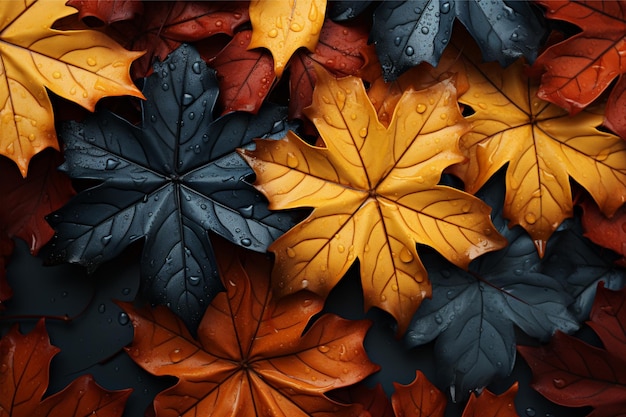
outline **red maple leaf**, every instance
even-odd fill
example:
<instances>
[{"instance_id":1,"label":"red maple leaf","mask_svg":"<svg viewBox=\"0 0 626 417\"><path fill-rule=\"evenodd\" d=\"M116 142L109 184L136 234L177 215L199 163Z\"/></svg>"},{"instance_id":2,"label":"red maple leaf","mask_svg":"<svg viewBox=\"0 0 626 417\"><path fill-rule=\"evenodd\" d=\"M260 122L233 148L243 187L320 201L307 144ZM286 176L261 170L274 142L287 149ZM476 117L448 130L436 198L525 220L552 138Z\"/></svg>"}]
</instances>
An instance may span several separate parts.
<instances>
[{"instance_id":1,"label":"red maple leaf","mask_svg":"<svg viewBox=\"0 0 626 417\"><path fill-rule=\"evenodd\" d=\"M106 417L117 417L122 415L126 401L132 390L108 391L97 385L91 376L85 375L75 380L63 390L42 400L48 385L50 362L59 349L51 345L45 328L44 321L40 320L32 331L25 335L20 334L16 324L0 341L0 417L37 417L52 416L75 417L91 416Z\"/></svg>"},{"instance_id":2,"label":"red maple leaf","mask_svg":"<svg viewBox=\"0 0 626 417\"><path fill-rule=\"evenodd\" d=\"M101 24L103 23L108 24L119 21L128 20L142 14L144 9L142 1L138 0L68 0L67 5L74 7L79 10L79 18L90 23Z\"/></svg>"},{"instance_id":3,"label":"red maple leaf","mask_svg":"<svg viewBox=\"0 0 626 417\"><path fill-rule=\"evenodd\" d=\"M518 350L531 367L533 374L532 387L551 401L564 406L573 407L591 406L595 409L587 416L600 417L613 417L626 416L626 361L623 356L626 345L626 289L615 291L607 290L600 282L588 324L602 340L604 348L592 346L574 337L558 332L553 337L548 345L537 347L528 347L518 346Z\"/></svg>"},{"instance_id":4,"label":"red maple leaf","mask_svg":"<svg viewBox=\"0 0 626 417\"><path fill-rule=\"evenodd\" d=\"M546 17L567 21L582 28L582 32L555 45L551 46L540 55L535 62L534 67L545 71L542 77L541 86L537 94L541 98L563 107L572 113L576 113L598 98L614 79L619 78L609 98L605 124L621 136L626 138L626 119L623 106L625 99L622 95L626 89L626 78L622 76L626 71L626 60L622 59L626 51L626 4L622 1L575 0L537 0L538 3L546 7Z\"/></svg>"}]
</instances>

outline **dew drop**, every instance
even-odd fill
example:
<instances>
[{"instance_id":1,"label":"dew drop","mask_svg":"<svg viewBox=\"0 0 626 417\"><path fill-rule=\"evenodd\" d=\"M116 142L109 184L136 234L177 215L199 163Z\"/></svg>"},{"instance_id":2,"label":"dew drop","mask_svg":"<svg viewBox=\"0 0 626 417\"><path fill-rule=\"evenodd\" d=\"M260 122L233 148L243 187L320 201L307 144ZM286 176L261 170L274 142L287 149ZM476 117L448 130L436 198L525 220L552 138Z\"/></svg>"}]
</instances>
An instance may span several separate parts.
<instances>
[{"instance_id":1,"label":"dew drop","mask_svg":"<svg viewBox=\"0 0 626 417\"><path fill-rule=\"evenodd\" d=\"M121 325L126 325L128 324L130 320L128 315L126 313L122 312L118 314L118 323Z\"/></svg>"},{"instance_id":2,"label":"dew drop","mask_svg":"<svg viewBox=\"0 0 626 417\"><path fill-rule=\"evenodd\" d=\"M446 294L446 295L449 300L453 300L455 297L455 292L451 290L448 290Z\"/></svg>"},{"instance_id":3,"label":"dew drop","mask_svg":"<svg viewBox=\"0 0 626 417\"><path fill-rule=\"evenodd\" d=\"M299 161L297 157L291 152L290 151L287 155L287 165L292 168L296 168L299 164Z\"/></svg>"},{"instance_id":4,"label":"dew drop","mask_svg":"<svg viewBox=\"0 0 626 417\"><path fill-rule=\"evenodd\" d=\"M290 258L294 258L296 255L296 253L294 249L290 247L289 246L286 250L287 256Z\"/></svg>"},{"instance_id":5,"label":"dew drop","mask_svg":"<svg viewBox=\"0 0 626 417\"><path fill-rule=\"evenodd\" d=\"M89 66L93 66L97 65L97 62L95 58L93 57L88 57L86 62Z\"/></svg>"},{"instance_id":6,"label":"dew drop","mask_svg":"<svg viewBox=\"0 0 626 417\"><path fill-rule=\"evenodd\" d=\"M368 133L368 129L365 127L364 127L360 129L359 134L362 138L364 138L366 137Z\"/></svg>"},{"instance_id":7,"label":"dew drop","mask_svg":"<svg viewBox=\"0 0 626 417\"><path fill-rule=\"evenodd\" d=\"M250 246L252 242L251 241L249 238L244 238L240 240L240 244L243 246L248 247Z\"/></svg>"},{"instance_id":8,"label":"dew drop","mask_svg":"<svg viewBox=\"0 0 626 417\"><path fill-rule=\"evenodd\" d=\"M400 46L402 39L402 38L398 36L399 37L395 37L394 42L394 43L396 46Z\"/></svg>"},{"instance_id":9,"label":"dew drop","mask_svg":"<svg viewBox=\"0 0 626 417\"><path fill-rule=\"evenodd\" d=\"M405 263L410 263L413 259L413 255L409 249L405 247L404 246L400 252L400 260Z\"/></svg>"},{"instance_id":10,"label":"dew drop","mask_svg":"<svg viewBox=\"0 0 626 417\"><path fill-rule=\"evenodd\" d=\"M268 32L268 36L271 38L276 38L278 35L278 31L276 29L272 29Z\"/></svg>"},{"instance_id":11,"label":"dew drop","mask_svg":"<svg viewBox=\"0 0 626 417\"><path fill-rule=\"evenodd\" d=\"M172 71L176 70L176 66L175 63L171 62L168 63L168 69L169 67L170 71Z\"/></svg>"},{"instance_id":12,"label":"dew drop","mask_svg":"<svg viewBox=\"0 0 626 417\"><path fill-rule=\"evenodd\" d=\"M514 31L510 36L510 40L515 41L517 41L519 39L519 35L518 32Z\"/></svg>"},{"instance_id":13,"label":"dew drop","mask_svg":"<svg viewBox=\"0 0 626 417\"><path fill-rule=\"evenodd\" d=\"M397 284L393 284L391 287L393 291L398 291L399 288Z\"/></svg>"},{"instance_id":14,"label":"dew drop","mask_svg":"<svg viewBox=\"0 0 626 417\"><path fill-rule=\"evenodd\" d=\"M170 360L174 363L177 363L183 360L184 359L184 355L182 354L182 350L177 348L177 349L172 350L169 354L169 356Z\"/></svg>"},{"instance_id":15,"label":"dew drop","mask_svg":"<svg viewBox=\"0 0 626 417\"><path fill-rule=\"evenodd\" d=\"M384 294L380 296L380 300L383 302L385 302L387 299L386 294L385 296Z\"/></svg>"},{"instance_id":16,"label":"dew drop","mask_svg":"<svg viewBox=\"0 0 626 417\"><path fill-rule=\"evenodd\" d=\"M468 213L471 209L471 204L469 203L462 205L461 209L463 213Z\"/></svg>"},{"instance_id":17,"label":"dew drop","mask_svg":"<svg viewBox=\"0 0 626 417\"><path fill-rule=\"evenodd\" d=\"M105 246L109 244L112 238L112 235L106 235L101 238L101 243Z\"/></svg>"},{"instance_id":18,"label":"dew drop","mask_svg":"<svg viewBox=\"0 0 626 417\"><path fill-rule=\"evenodd\" d=\"M414 50L413 47L409 46L408 46L405 51L405 54L408 56L412 56L414 54Z\"/></svg>"},{"instance_id":19,"label":"dew drop","mask_svg":"<svg viewBox=\"0 0 626 417\"><path fill-rule=\"evenodd\" d=\"M106 308L105 304L100 304L98 307L98 312L102 314L103 313L105 313L106 309Z\"/></svg>"},{"instance_id":20,"label":"dew drop","mask_svg":"<svg viewBox=\"0 0 626 417\"><path fill-rule=\"evenodd\" d=\"M165 83L163 83L162 86L161 85L163 91L168 91L169 89L169 84Z\"/></svg>"},{"instance_id":21,"label":"dew drop","mask_svg":"<svg viewBox=\"0 0 626 417\"><path fill-rule=\"evenodd\" d=\"M424 25L421 29L421 33L424 34L428 34L429 32L429 28L425 26Z\"/></svg>"},{"instance_id":22,"label":"dew drop","mask_svg":"<svg viewBox=\"0 0 626 417\"><path fill-rule=\"evenodd\" d=\"M449 2L445 2L440 5L440 12L444 14L446 14L450 12L450 4Z\"/></svg>"},{"instance_id":23,"label":"dew drop","mask_svg":"<svg viewBox=\"0 0 626 417\"><path fill-rule=\"evenodd\" d=\"M290 29L294 32L301 32L303 28L301 25L295 22L294 22L290 25Z\"/></svg>"},{"instance_id":24,"label":"dew drop","mask_svg":"<svg viewBox=\"0 0 626 417\"><path fill-rule=\"evenodd\" d=\"M427 108L426 104L420 103L416 106L416 111L421 114L425 112Z\"/></svg>"},{"instance_id":25,"label":"dew drop","mask_svg":"<svg viewBox=\"0 0 626 417\"><path fill-rule=\"evenodd\" d=\"M192 71L197 74L201 74L201 68L202 70L201 63L199 62L194 62L192 66Z\"/></svg>"},{"instance_id":26,"label":"dew drop","mask_svg":"<svg viewBox=\"0 0 626 417\"><path fill-rule=\"evenodd\" d=\"M339 253L344 253L345 249L345 247L344 246L340 244L341 245L338 245L337 249Z\"/></svg>"},{"instance_id":27,"label":"dew drop","mask_svg":"<svg viewBox=\"0 0 626 417\"><path fill-rule=\"evenodd\" d=\"M529 407L525 409L525 412L528 417L534 417L536 416L536 412L534 408Z\"/></svg>"},{"instance_id":28,"label":"dew drop","mask_svg":"<svg viewBox=\"0 0 626 417\"><path fill-rule=\"evenodd\" d=\"M197 286L200 282L200 277L196 276L189 276L188 278L189 284L193 286Z\"/></svg>"},{"instance_id":29,"label":"dew drop","mask_svg":"<svg viewBox=\"0 0 626 417\"><path fill-rule=\"evenodd\" d=\"M436 314L434 317L434 319L437 324L441 324L443 323L443 319L441 315L440 314Z\"/></svg>"},{"instance_id":30,"label":"dew drop","mask_svg":"<svg viewBox=\"0 0 626 417\"><path fill-rule=\"evenodd\" d=\"M32 142L34 141L36 137L35 134L32 133L28 135L28 139L31 143Z\"/></svg>"},{"instance_id":31,"label":"dew drop","mask_svg":"<svg viewBox=\"0 0 626 417\"><path fill-rule=\"evenodd\" d=\"M194 96L188 93L183 94L182 103L184 105L188 105L192 103L194 99Z\"/></svg>"},{"instance_id":32,"label":"dew drop","mask_svg":"<svg viewBox=\"0 0 626 417\"><path fill-rule=\"evenodd\" d=\"M131 289L129 288L123 288L122 290L122 294L125 295L129 295L131 291Z\"/></svg>"},{"instance_id":33,"label":"dew drop","mask_svg":"<svg viewBox=\"0 0 626 417\"><path fill-rule=\"evenodd\" d=\"M105 169L108 170L112 170L119 166L120 162L119 160L112 159L108 159L106 162Z\"/></svg>"},{"instance_id":34,"label":"dew drop","mask_svg":"<svg viewBox=\"0 0 626 417\"><path fill-rule=\"evenodd\" d=\"M188 115L189 120L193 120L195 118L195 114L194 112L190 112Z\"/></svg>"},{"instance_id":35,"label":"dew drop","mask_svg":"<svg viewBox=\"0 0 626 417\"><path fill-rule=\"evenodd\" d=\"M566 382L564 379L558 378L554 378L553 380L553 384L556 388L561 389L565 387L566 386Z\"/></svg>"},{"instance_id":36,"label":"dew drop","mask_svg":"<svg viewBox=\"0 0 626 417\"><path fill-rule=\"evenodd\" d=\"M239 212L245 217L250 218L253 216L254 210L254 206L252 205L250 205L245 207L239 208Z\"/></svg>"},{"instance_id":37,"label":"dew drop","mask_svg":"<svg viewBox=\"0 0 626 417\"><path fill-rule=\"evenodd\" d=\"M318 348L318 350L322 353L327 353L331 350L330 349L328 346L324 345L320 345Z\"/></svg>"},{"instance_id":38,"label":"dew drop","mask_svg":"<svg viewBox=\"0 0 626 417\"><path fill-rule=\"evenodd\" d=\"M422 176L417 176L415 179L417 183L422 184L426 181L425 180Z\"/></svg>"},{"instance_id":39,"label":"dew drop","mask_svg":"<svg viewBox=\"0 0 626 417\"><path fill-rule=\"evenodd\" d=\"M309 284L309 281L307 279L303 279L301 282L302 288L307 288Z\"/></svg>"},{"instance_id":40,"label":"dew drop","mask_svg":"<svg viewBox=\"0 0 626 417\"><path fill-rule=\"evenodd\" d=\"M54 79L60 79L61 77L61 73L58 71L54 71L52 75Z\"/></svg>"},{"instance_id":41,"label":"dew drop","mask_svg":"<svg viewBox=\"0 0 626 417\"><path fill-rule=\"evenodd\" d=\"M531 225L536 223L537 219L535 214L531 212L529 212L524 217L526 222Z\"/></svg>"}]
</instances>

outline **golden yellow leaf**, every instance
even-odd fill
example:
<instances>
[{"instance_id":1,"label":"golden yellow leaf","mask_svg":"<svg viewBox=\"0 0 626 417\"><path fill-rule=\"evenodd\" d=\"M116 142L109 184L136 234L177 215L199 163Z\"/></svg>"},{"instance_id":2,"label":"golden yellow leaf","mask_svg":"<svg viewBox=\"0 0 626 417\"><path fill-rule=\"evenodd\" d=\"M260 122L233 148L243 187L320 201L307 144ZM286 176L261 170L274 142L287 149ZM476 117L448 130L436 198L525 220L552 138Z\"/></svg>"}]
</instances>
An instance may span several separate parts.
<instances>
[{"instance_id":1,"label":"golden yellow leaf","mask_svg":"<svg viewBox=\"0 0 626 417\"><path fill-rule=\"evenodd\" d=\"M531 235L541 256L544 252L547 240L564 219L572 215L572 195L569 181L571 177L588 190L606 215L611 216L626 199L626 143L615 135L598 130L603 120L602 107L589 108L572 117L567 111L536 97L538 85L524 75L524 62L519 61L505 69L494 63L481 63L480 54L471 52L471 48L465 47L463 57L470 89L459 98L460 102L471 107L476 112L467 118L473 125L472 131L462 137L460 145L468 157L467 163L453 167L454 172L464 180L467 192L474 193L494 174L507 163L504 215L512 226L520 224Z\"/></svg>"},{"instance_id":2,"label":"golden yellow leaf","mask_svg":"<svg viewBox=\"0 0 626 417\"><path fill-rule=\"evenodd\" d=\"M366 307L377 306L391 313L398 322L400 334L404 332L423 298L431 296L431 287L416 249L416 242L431 246L459 267L467 267L470 260L485 252L501 248L505 243L489 219L490 208L480 200L460 190L439 185L442 169L464 160L458 148L458 140L469 128L459 111L454 85L449 79L424 90L407 92L401 97L388 128L381 124L359 78L349 77L338 80L319 69L312 106L306 109L307 116L313 121L327 147L312 147L291 132L281 140L258 140L254 151L240 151L257 174L255 186L268 197L271 209L278 210L299 207L313 207L311 215L275 241L269 249L276 254L272 283L279 294L289 294L305 288L324 296L333 288L358 257Z\"/></svg>"},{"instance_id":3,"label":"golden yellow leaf","mask_svg":"<svg viewBox=\"0 0 626 417\"><path fill-rule=\"evenodd\" d=\"M77 12L71 7L65 6L66 0L42 0L21 2L9 1L0 2L0 125L2 132L0 139L0 153L15 161L25 177L30 158L44 148L51 147L58 149L51 104L45 88L92 111L101 97L127 94L143 98L142 94L134 85L129 75L129 66L141 53L127 51L105 35L93 30L60 31L50 28L55 21Z\"/></svg>"},{"instance_id":4,"label":"golden yellow leaf","mask_svg":"<svg viewBox=\"0 0 626 417\"><path fill-rule=\"evenodd\" d=\"M305 1L289 0L251 0L249 12L252 25L252 36L248 49L264 47L270 50L274 59L274 69L276 74L279 78L292 55L299 47L305 47L313 52L318 41L325 15L327 0L309 0Z\"/></svg>"}]
</instances>

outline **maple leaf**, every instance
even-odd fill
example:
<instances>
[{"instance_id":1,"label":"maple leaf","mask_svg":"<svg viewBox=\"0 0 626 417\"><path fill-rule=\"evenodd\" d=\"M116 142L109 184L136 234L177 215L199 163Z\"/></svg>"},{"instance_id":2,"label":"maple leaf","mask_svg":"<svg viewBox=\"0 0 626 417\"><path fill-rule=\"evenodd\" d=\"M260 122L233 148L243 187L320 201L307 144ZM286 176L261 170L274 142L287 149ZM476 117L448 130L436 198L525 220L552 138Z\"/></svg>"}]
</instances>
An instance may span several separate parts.
<instances>
[{"instance_id":1,"label":"maple leaf","mask_svg":"<svg viewBox=\"0 0 626 417\"><path fill-rule=\"evenodd\" d=\"M440 391L418 370L415 379L409 385L402 385L395 382L393 383L395 391L392 395L391 400L394 412L396 416L412 415L417 415L425 417L443 417L447 402L445 395Z\"/></svg>"},{"instance_id":2,"label":"maple leaf","mask_svg":"<svg viewBox=\"0 0 626 417\"><path fill-rule=\"evenodd\" d=\"M344 388L336 390L331 393L332 398L340 401L344 403L355 403L363 405L364 409L368 411L372 417L394 417L394 413L390 402L380 383L376 385L373 389L368 388L363 382Z\"/></svg>"},{"instance_id":3,"label":"maple leaf","mask_svg":"<svg viewBox=\"0 0 626 417\"><path fill-rule=\"evenodd\" d=\"M607 218L592 201L585 199L580 204L583 210L582 222L585 233L583 235L599 245L614 251L622 256L621 263L625 263L626 251L626 206L620 207L611 218Z\"/></svg>"},{"instance_id":4,"label":"maple leaf","mask_svg":"<svg viewBox=\"0 0 626 417\"><path fill-rule=\"evenodd\" d=\"M269 249L277 255L272 279L277 293L284 295L305 288L322 295L327 295L355 260L359 258L366 310L375 305L392 314L399 323L399 332L403 333L422 299L430 295L430 285L416 250L416 242L432 246L460 267L466 267L470 260L488 251L502 247L505 241L494 231L489 216L490 208L476 198L456 189L438 185L442 169L462 159L457 147L458 137L469 128L458 111L453 84L447 80L427 90L406 93L399 102L390 126L386 129L378 120L360 79L351 76L339 80L320 70L312 104L306 113L316 126L327 147L312 147L291 132L281 141L256 141L256 150L241 152L257 174L255 186L269 198L271 210L279 210L298 207L313 207L311 215L274 242Z\"/></svg>"},{"instance_id":5,"label":"maple leaf","mask_svg":"<svg viewBox=\"0 0 626 417\"><path fill-rule=\"evenodd\" d=\"M519 417L514 406L514 400L518 390L518 383L516 382L506 391L499 395L495 395L488 390L484 390L478 397L475 393L472 393L461 417Z\"/></svg>"},{"instance_id":6,"label":"maple leaf","mask_svg":"<svg viewBox=\"0 0 626 417\"><path fill-rule=\"evenodd\" d=\"M122 305L131 318L135 329L134 341L127 350L131 358L144 369L155 375L172 375L178 378L177 384L155 396L154 407L157 417L171 416L213 415L219 410L227 410L234 415L345 416L359 416L360 407L340 404L324 396L327 391L355 383L378 369L367 357L361 342L370 324L366 321L351 321L329 314L321 316L305 331L306 324L323 308L323 301L313 294L303 292L276 302L272 295L269 278L271 263L265 255L229 249L225 244L216 245L217 257L226 292L219 293L207 310L198 329L198 341L194 340L179 319L166 308L136 310L130 303Z\"/></svg>"},{"instance_id":7,"label":"maple leaf","mask_svg":"<svg viewBox=\"0 0 626 417\"><path fill-rule=\"evenodd\" d=\"M235 30L244 23L249 21L247 2L239 1L159 1L150 3L150 7L146 8L143 14L132 20L116 22L107 27L107 33L128 49L146 51L145 55L136 61L131 69L133 78L138 79L149 75L154 61L164 59L184 42L193 42L208 38L218 34L233 35Z\"/></svg>"},{"instance_id":8,"label":"maple leaf","mask_svg":"<svg viewBox=\"0 0 626 417\"><path fill-rule=\"evenodd\" d=\"M559 276L550 276L540 272L540 260L531 238L519 227L508 229L501 212L504 190L501 182L492 182L477 195L494 208L493 221L498 231L510 242L507 247L499 251L486 254L470 264L468 272L455 267L434 253L424 253L421 257L429 273L433 287L433 296L431 300L425 300L414 316L405 338L406 344L411 347L427 343L435 339L435 359L441 384L449 388L461 398L471 390L484 387L497 377L507 377L512 370L515 362L515 348L516 340L514 325L531 337L547 340L556 330L572 332L578 329L577 319L567 310L574 298L567 293Z\"/></svg>"},{"instance_id":9,"label":"maple leaf","mask_svg":"<svg viewBox=\"0 0 626 417\"><path fill-rule=\"evenodd\" d=\"M126 401L132 390L109 391L98 386L91 376L85 375L75 380L63 390L42 400L48 384L50 362L59 349L51 345L45 328L44 321L40 320L32 331L25 335L20 334L16 324L0 341L0 417L24 417L55 416L80 417L94 414L103 417L113 417L122 415Z\"/></svg>"},{"instance_id":10,"label":"maple leaf","mask_svg":"<svg viewBox=\"0 0 626 417\"><path fill-rule=\"evenodd\" d=\"M592 406L594 410L588 415L595 417L616 417L625 415L626 403L626 363L623 358L624 345L626 344L626 311L624 307L626 298L626 290L614 291L605 289L601 283L598 288L589 323L602 342L604 348L594 347L576 338L557 332L548 345L539 347L518 346L518 350L531 367L533 374L532 387L551 401L561 405L572 407Z\"/></svg>"},{"instance_id":11,"label":"maple leaf","mask_svg":"<svg viewBox=\"0 0 626 417\"><path fill-rule=\"evenodd\" d=\"M192 46L182 45L163 62L155 65L155 73L145 81L144 93L148 100L142 104L143 122L139 128L110 113L101 112L80 123L67 123L62 132L66 161L62 168L73 178L100 180L100 184L79 194L65 207L51 215L49 220L57 232L47 256L51 260L80 263L92 270L99 264L116 256L131 242L146 237L141 266L146 290L154 302L172 305L191 326L199 320L204 307L221 287L207 230L214 232L237 244L263 253L269 243L294 223L289 213L270 213L262 196L244 180L253 172L233 150L246 145L254 138L273 134L284 135L286 110L275 106L263 107L257 116L244 113L232 113L218 119L213 119L212 110L218 94L216 78Z\"/></svg>"},{"instance_id":12,"label":"maple leaf","mask_svg":"<svg viewBox=\"0 0 626 417\"><path fill-rule=\"evenodd\" d=\"M29 161L31 157L45 148L50 147L58 149L51 103L46 88L62 97L75 102L92 111L99 99L106 96L127 95L143 97L130 80L128 72L131 63L140 53L126 51L108 37L96 31L62 31L51 29L52 23L75 12L74 8L65 6L65 0L51 0L7 4L0 12L0 42L3 46L0 56L2 60L0 98L0 113L3 134L0 140L0 153L13 160L18 166L23 176L26 176Z\"/></svg>"},{"instance_id":13,"label":"maple leaf","mask_svg":"<svg viewBox=\"0 0 626 417\"><path fill-rule=\"evenodd\" d=\"M326 5L326 0L313 0L305 2L298 2L290 0L276 0L270 3L260 0L251 0L249 11L252 27L252 37L249 45L249 49L262 47L269 49L274 59L274 71L277 77L281 77L284 69L293 53L300 47L305 47L312 52L318 41L325 15Z\"/></svg>"},{"instance_id":14,"label":"maple leaf","mask_svg":"<svg viewBox=\"0 0 626 417\"><path fill-rule=\"evenodd\" d=\"M605 214L611 216L623 202L623 197L626 193L626 144L618 136L598 130L602 120L602 107L590 108L574 116L559 107L536 97L537 85L523 74L523 61L518 61L505 69L494 63L480 63L479 54L468 45L464 45L462 54L470 89L458 99L461 103L470 107L475 113L466 118L473 124L472 130L461 138L460 145L468 157L468 161L453 168L453 172L465 181L466 192L474 193L493 175L508 163L506 170L507 195L504 204L504 217L510 219L510 226L520 225L527 230L535 242L540 255L544 253L547 240L564 219L572 215L571 177L588 190Z\"/></svg>"},{"instance_id":15,"label":"maple leaf","mask_svg":"<svg viewBox=\"0 0 626 417\"><path fill-rule=\"evenodd\" d=\"M508 65L523 55L532 61L536 55L541 41L545 33L545 29L528 3L524 1L503 1L482 2L478 0L418 0L420 1L383 2L375 9L371 37L374 41L386 81L392 81L409 68L424 62L437 66L441 55L450 40L455 16L467 28L472 37L479 42L484 60L489 61L498 60L502 66Z\"/></svg>"},{"instance_id":16,"label":"maple leaf","mask_svg":"<svg viewBox=\"0 0 626 417\"><path fill-rule=\"evenodd\" d=\"M537 3L547 7L545 14L547 18L567 21L580 27L582 32L551 46L538 57L534 65L538 69L544 71L541 80L541 85L537 92L539 97L556 104L575 114L595 101L614 79L619 77L609 99L610 105L607 109L607 125L622 136L626 136L626 124L623 115L622 107L616 106L620 101L626 86L626 79L621 76L626 70L622 62L622 56L626 51L626 9L621 1L601 1L537 0Z\"/></svg>"},{"instance_id":17,"label":"maple leaf","mask_svg":"<svg viewBox=\"0 0 626 417\"><path fill-rule=\"evenodd\" d=\"M69 0L66 5L76 8L79 12L79 18L82 20L87 20L91 22L109 24L114 22L133 19L134 17L142 14L144 10L143 1L137 0Z\"/></svg>"}]
</instances>

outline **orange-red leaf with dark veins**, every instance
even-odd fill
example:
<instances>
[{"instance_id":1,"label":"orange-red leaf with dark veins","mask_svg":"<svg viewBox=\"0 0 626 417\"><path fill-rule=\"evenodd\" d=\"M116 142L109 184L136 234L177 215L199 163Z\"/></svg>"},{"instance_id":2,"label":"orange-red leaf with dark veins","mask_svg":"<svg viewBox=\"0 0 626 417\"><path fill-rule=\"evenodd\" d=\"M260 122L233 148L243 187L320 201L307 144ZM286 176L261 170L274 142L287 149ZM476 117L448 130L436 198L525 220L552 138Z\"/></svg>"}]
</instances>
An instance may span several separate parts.
<instances>
[{"instance_id":1,"label":"orange-red leaf with dark veins","mask_svg":"<svg viewBox=\"0 0 626 417\"><path fill-rule=\"evenodd\" d=\"M40 320L32 331L25 335L20 334L16 324L0 341L0 417L81 417L94 415L100 417L118 417L122 415L126 401L132 390L109 391L102 388L95 383L91 376L84 375L75 380L63 390L42 400L48 385L50 362L59 349L51 345L45 328L44 321Z\"/></svg>"},{"instance_id":2,"label":"orange-red leaf with dark veins","mask_svg":"<svg viewBox=\"0 0 626 417\"><path fill-rule=\"evenodd\" d=\"M626 139L626 76L621 75L612 89L606 104L604 125L624 139Z\"/></svg>"},{"instance_id":3,"label":"orange-red leaf with dark veins","mask_svg":"<svg viewBox=\"0 0 626 417\"><path fill-rule=\"evenodd\" d=\"M582 220L582 224L585 236L598 245L612 250L622 256L621 263L626 262L626 206L620 207L611 218L606 217L591 198L586 198L579 203L583 210Z\"/></svg>"},{"instance_id":4,"label":"orange-red leaf with dark veins","mask_svg":"<svg viewBox=\"0 0 626 417\"><path fill-rule=\"evenodd\" d=\"M63 173L59 172L57 168L64 160L58 152L50 149L35 156L30 163L28 176L23 178L18 169L11 161L5 158L0 158L0 172L2 172L2 181L0 181L0 193L2 200L0 207L0 233L4 232L10 237L19 237L27 243L32 254L37 254L40 248L50 240L55 233L47 222L45 216L63 206L74 194L70 179Z\"/></svg>"},{"instance_id":5,"label":"orange-red leaf with dark veins","mask_svg":"<svg viewBox=\"0 0 626 417\"><path fill-rule=\"evenodd\" d=\"M118 22L114 23L107 28L107 33L128 49L148 51L142 57L135 61L131 69L133 78L143 78L151 73L151 66L155 59L164 60L169 53L175 49L183 42L195 42L217 34L233 35L236 28L249 20L248 11L248 2L236 1L221 2L203 1L159 1L150 3L142 15L132 20Z\"/></svg>"},{"instance_id":6,"label":"orange-red leaf with dark veins","mask_svg":"<svg viewBox=\"0 0 626 417\"><path fill-rule=\"evenodd\" d=\"M78 17L83 20L97 19L97 21L107 24L119 21L129 20L143 13L144 8L142 0L68 0L67 5L74 7L79 11Z\"/></svg>"},{"instance_id":7,"label":"orange-red leaf with dark veins","mask_svg":"<svg viewBox=\"0 0 626 417\"><path fill-rule=\"evenodd\" d=\"M220 88L219 102L223 109L223 113L228 113L234 111L244 111L254 113L258 111L269 92L276 78L271 55L263 49L259 48L248 50L251 34L251 30L246 30L237 33L230 42L211 62L211 66L216 70Z\"/></svg>"},{"instance_id":8,"label":"orange-red leaf with dark veins","mask_svg":"<svg viewBox=\"0 0 626 417\"><path fill-rule=\"evenodd\" d=\"M600 282L591 313L589 323L601 340L604 348L592 346L574 337L558 332L553 337L548 345L537 347L518 346L519 351L531 367L533 374L532 387L551 401L564 406L573 407L590 406L594 408L588 417L615 417L626 416L626 361L623 356L626 345L626 289L615 291L607 290Z\"/></svg>"},{"instance_id":9,"label":"orange-red leaf with dark veins","mask_svg":"<svg viewBox=\"0 0 626 417\"><path fill-rule=\"evenodd\" d=\"M548 48L536 60L534 66L544 72L540 88L537 94L540 98L558 105L573 113L577 112L591 103L608 87L615 78L626 71L626 60L622 59L626 51L626 3L622 1L608 0L604 1L592 0L536 0L546 8L546 17L566 21L580 27L582 32Z\"/></svg>"},{"instance_id":10,"label":"orange-red leaf with dark veins","mask_svg":"<svg viewBox=\"0 0 626 417\"><path fill-rule=\"evenodd\" d=\"M137 310L130 304L121 304L131 317L135 330L135 337L128 351L132 359L147 371L155 375L172 375L179 379L176 385L158 394L154 402L156 417L213 415L218 410L228 410L229 415L246 416L264 415L305 416L357 416L362 414L362 407L355 405L344 405L327 398L326 392L356 383L379 368L368 360L362 342L370 323L363 321L351 321L329 314L319 317L305 333L306 324L323 308L323 299L304 291L278 301L273 298L269 280L271 263L265 255L228 247L222 240L214 247L226 292L217 295L207 310L198 329L198 340L192 337L180 319L165 307Z\"/></svg>"},{"instance_id":11,"label":"orange-red leaf with dark veins","mask_svg":"<svg viewBox=\"0 0 626 417\"><path fill-rule=\"evenodd\" d=\"M516 381L507 391L499 395L495 395L486 389L479 395L472 393L461 417L519 417L514 404L514 400L518 390L518 384Z\"/></svg>"},{"instance_id":12,"label":"orange-red leaf with dark veins","mask_svg":"<svg viewBox=\"0 0 626 417\"><path fill-rule=\"evenodd\" d=\"M363 405L365 409L370 413L371 417L394 417L394 413L390 402L380 383L373 388L368 388L363 382L355 385L335 391L331 394L332 398L336 399L344 403L357 403Z\"/></svg>"},{"instance_id":13,"label":"orange-red leaf with dark veins","mask_svg":"<svg viewBox=\"0 0 626 417\"><path fill-rule=\"evenodd\" d=\"M395 391L391 398L392 405L396 416L400 417L416 415L423 417L443 417L447 403L446 396L440 391L427 379L421 371L416 371L416 376L413 382L407 385L402 385L394 382Z\"/></svg>"},{"instance_id":14,"label":"orange-red leaf with dark veins","mask_svg":"<svg viewBox=\"0 0 626 417\"><path fill-rule=\"evenodd\" d=\"M316 80L314 68L316 62L338 78L352 75L360 75L359 71L365 68L370 58L376 54L372 52L374 46L367 43L369 34L368 29L363 25L344 26L327 19L324 24L320 33L320 37L314 52L299 50L292 58L290 64L290 91L289 114L290 118L303 119L303 109L312 103L312 95Z\"/></svg>"}]
</instances>

